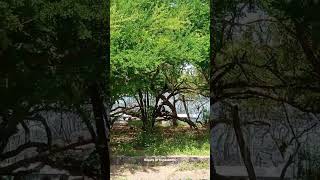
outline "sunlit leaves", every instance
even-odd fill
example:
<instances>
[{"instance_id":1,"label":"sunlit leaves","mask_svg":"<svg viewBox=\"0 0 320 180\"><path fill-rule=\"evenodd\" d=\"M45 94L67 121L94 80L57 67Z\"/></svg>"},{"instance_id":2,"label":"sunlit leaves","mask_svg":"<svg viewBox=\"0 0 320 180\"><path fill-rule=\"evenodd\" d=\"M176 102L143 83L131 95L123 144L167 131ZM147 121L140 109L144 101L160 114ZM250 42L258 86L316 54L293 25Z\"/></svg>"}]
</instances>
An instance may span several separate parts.
<instances>
[{"instance_id":1,"label":"sunlit leaves","mask_svg":"<svg viewBox=\"0 0 320 180\"><path fill-rule=\"evenodd\" d=\"M208 68L200 62L208 61L209 37L209 31L208 27L209 21L209 5L200 0L194 1L188 1L184 0L176 1L155 1L141 0L143 1L134 0L129 2L122 0L116 0L111 3L111 58L113 83L114 93L121 94L135 93L135 89L140 88L148 88L150 82L162 84L161 78L165 78L161 74L169 70L173 73L179 69L181 65L187 63L196 65L195 67L202 66ZM177 67L172 69L165 69L165 64L171 65ZM151 74L156 72L160 73L156 77Z\"/></svg>"}]
</instances>

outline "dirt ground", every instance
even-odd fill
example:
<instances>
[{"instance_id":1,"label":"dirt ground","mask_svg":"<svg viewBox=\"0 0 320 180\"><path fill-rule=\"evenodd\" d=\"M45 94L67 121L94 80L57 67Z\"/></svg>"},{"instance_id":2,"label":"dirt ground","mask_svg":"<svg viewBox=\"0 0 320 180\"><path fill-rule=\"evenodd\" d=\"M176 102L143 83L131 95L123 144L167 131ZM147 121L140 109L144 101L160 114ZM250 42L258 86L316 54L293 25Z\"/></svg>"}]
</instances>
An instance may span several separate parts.
<instances>
[{"instance_id":1,"label":"dirt ground","mask_svg":"<svg viewBox=\"0 0 320 180\"><path fill-rule=\"evenodd\" d=\"M111 169L111 180L166 180L205 180L209 179L210 175L209 173L209 169L197 169L191 170L187 169L185 170L181 169L178 165L156 166L152 167L147 166L127 165L125 166L112 166Z\"/></svg>"}]
</instances>

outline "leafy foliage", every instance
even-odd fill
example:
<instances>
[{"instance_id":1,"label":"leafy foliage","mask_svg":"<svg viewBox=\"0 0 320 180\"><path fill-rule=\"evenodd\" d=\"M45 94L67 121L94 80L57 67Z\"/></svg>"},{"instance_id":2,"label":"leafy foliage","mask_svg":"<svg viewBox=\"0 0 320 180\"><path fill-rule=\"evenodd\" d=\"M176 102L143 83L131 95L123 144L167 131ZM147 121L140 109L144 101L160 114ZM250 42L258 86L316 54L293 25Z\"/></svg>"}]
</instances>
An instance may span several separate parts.
<instances>
[{"instance_id":1,"label":"leafy foliage","mask_svg":"<svg viewBox=\"0 0 320 180\"><path fill-rule=\"evenodd\" d=\"M151 2L146 0L140 1L131 1L129 2L120 0L111 3L111 65L113 85L113 94L115 98L125 95L135 95L138 89L144 89L149 90L152 88L161 89L164 85L165 78L164 74L171 72L170 74L177 73L182 66L187 63L196 65L204 68L206 62L208 62L208 53L209 41L208 26L209 22L208 15L208 6L207 1L198 0L196 1L186 1L182 0L176 1L159 1ZM175 68L167 68L171 66Z\"/></svg>"}]
</instances>

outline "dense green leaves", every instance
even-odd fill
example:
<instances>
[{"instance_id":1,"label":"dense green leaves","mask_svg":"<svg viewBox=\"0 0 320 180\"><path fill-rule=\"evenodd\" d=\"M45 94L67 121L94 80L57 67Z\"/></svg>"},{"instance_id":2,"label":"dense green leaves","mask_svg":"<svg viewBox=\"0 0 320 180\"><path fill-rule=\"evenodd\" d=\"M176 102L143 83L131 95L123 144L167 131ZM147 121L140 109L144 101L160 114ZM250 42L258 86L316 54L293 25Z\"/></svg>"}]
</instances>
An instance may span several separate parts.
<instances>
[{"instance_id":1,"label":"dense green leaves","mask_svg":"<svg viewBox=\"0 0 320 180\"><path fill-rule=\"evenodd\" d=\"M131 95L135 94L137 89L150 89L150 84L162 86L165 80L163 73L167 71L174 73L173 71L178 72L184 64L192 64L196 66L204 66L208 60L209 33L208 28L209 20L208 15L209 9L207 1L186 1L182 0L178 1L130 1L130 2L120 0L111 2L111 66L113 78L113 92L114 96ZM165 68L169 66L175 67L173 68Z\"/></svg>"},{"instance_id":2,"label":"dense green leaves","mask_svg":"<svg viewBox=\"0 0 320 180\"><path fill-rule=\"evenodd\" d=\"M20 94L22 99L24 94L31 99L48 100L53 99L58 100L60 95L64 93L62 89L70 85L75 87L75 89L84 89L82 86L87 82L100 77L97 72L104 72L103 69L98 70L97 67L107 68L101 63L105 57L104 52L100 49L106 49L108 41L105 39L106 35L106 30L104 31L107 21L105 12L108 8L99 1L88 1L66 0L61 1L33 0L27 0L23 1L0 1L1 15L0 25L1 23L0 36L1 78L7 78L11 88L1 90L13 93L10 85L17 84L17 88L16 97ZM11 98L11 94L3 97ZM26 90L27 86L31 89ZM20 75L21 79L17 79Z\"/></svg>"}]
</instances>

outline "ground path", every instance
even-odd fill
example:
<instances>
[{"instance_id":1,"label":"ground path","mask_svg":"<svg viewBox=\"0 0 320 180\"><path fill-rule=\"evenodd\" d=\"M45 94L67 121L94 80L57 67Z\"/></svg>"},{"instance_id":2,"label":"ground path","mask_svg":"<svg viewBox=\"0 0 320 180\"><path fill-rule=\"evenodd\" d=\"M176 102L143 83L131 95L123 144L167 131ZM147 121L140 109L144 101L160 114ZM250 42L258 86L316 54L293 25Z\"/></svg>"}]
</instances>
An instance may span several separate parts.
<instances>
[{"instance_id":1,"label":"ground path","mask_svg":"<svg viewBox=\"0 0 320 180\"><path fill-rule=\"evenodd\" d=\"M134 157L122 156L118 156L113 158L111 170L112 180L148 180L152 179L161 180L175 180L184 179L200 180L209 179L210 174L209 171L209 157L205 156L140 156Z\"/></svg>"},{"instance_id":2,"label":"ground path","mask_svg":"<svg viewBox=\"0 0 320 180\"><path fill-rule=\"evenodd\" d=\"M200 180L209 179L210 174L208 169L183 170L182 171L179 165L154 166L154 167L145 166L131 165L132 166L126 165L128 166L112 166L111 169L111 180L166 180L180 180L178 179L187 180L185 179Z\"/></svg>"}]
</instances>

